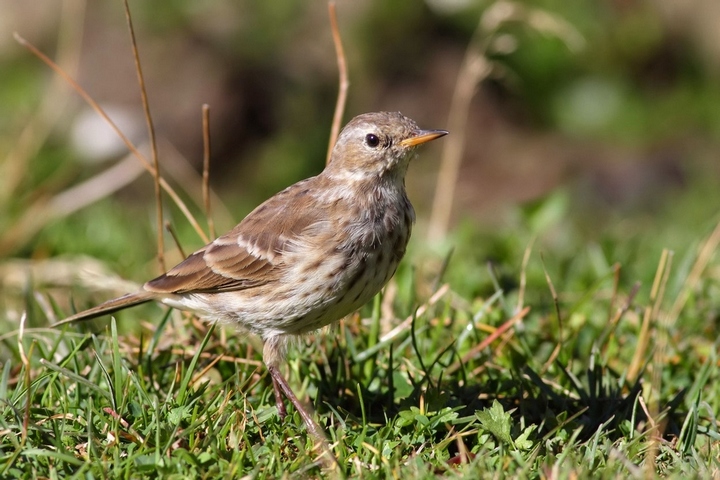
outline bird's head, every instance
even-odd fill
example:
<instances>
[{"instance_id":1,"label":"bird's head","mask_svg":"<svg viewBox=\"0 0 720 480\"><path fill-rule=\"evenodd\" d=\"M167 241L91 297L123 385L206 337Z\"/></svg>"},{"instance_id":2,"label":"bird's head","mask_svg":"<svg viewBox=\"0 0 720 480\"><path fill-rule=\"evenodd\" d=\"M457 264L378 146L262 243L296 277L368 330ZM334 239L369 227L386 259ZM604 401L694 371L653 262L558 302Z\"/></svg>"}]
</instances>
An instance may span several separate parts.
<instances>
[{"instance_id":1,"label":"bird's head","mask_svg":"<svg viewBox=\"0 0 720 480\"><path fill-rule=\"evenodd\" d=\"M423 130L412 120L397 112L374 112L360 115L352 119L342 130L333 149L330 162L325 170L327 175L360 180L374 178L394 178L401 181L404 177L410 160L417 146L448 134L443 130Z\"/></svg>"}]
</instances>

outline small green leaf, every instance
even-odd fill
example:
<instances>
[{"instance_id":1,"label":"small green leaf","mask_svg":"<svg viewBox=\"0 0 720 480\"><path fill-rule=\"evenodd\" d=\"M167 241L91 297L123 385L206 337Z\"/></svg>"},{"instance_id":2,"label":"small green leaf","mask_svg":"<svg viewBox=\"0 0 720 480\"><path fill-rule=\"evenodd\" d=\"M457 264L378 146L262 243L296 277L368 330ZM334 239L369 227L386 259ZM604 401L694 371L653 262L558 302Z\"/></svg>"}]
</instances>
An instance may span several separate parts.
<instances>
[{"instance_id":1,"label":"small green leaf","mask_svg":"<svg viewBox=\"0 0 720 480\"><path fill-rule=\"evenodd\" d=\"M384 441L383 444L382 453L382 457L387 458L388 458L393 454L394 450L400 443L399 441Z\"/></svg>"},{"instance_id":2,"label":"small green leaf","mask_svg":"<svg viewBox=\"0 0 720 480\"><path fill-rule=\"evenodd\" d=\"M190 408L186 406L180 406L170 410L167 417L168 422L174 425L179 425L181 421L189 417L190 415Z\"/></svg>"},{"instance_id":3,"label":"small green leaf","mask_svg":"<svg viewBox=\"0 0 720 480\"><path fill-rule=\"evenodd\" d=\"M208 463L209 462L213 461L215 457L210 453L205 451L198 454L198 460L200 464Z\"/></svg>"},{"instance_id":4,"label":"small green leaf","mask_svg":"<svg viewBox=\"0 0 720 480\"><path fill-rule=\"evenodd\" d=\"M135 465L139 472L147 472L154 471L159 468L163 466L163 459L153 454L147 454L145 455L140 455L134 459Z\"/></svg>"},{"instance_id":5,"label":"small green leaf","mask_svg":"<svg viewBox=\"0 0 720 480\"><path fill-rule=\"evenodd\" d=\"M430 424L430 421L427 416L420 414L419 414L415 416L415 421L419 424L426 427Z\"/></svg>"},{"instance_id":6,"label":"small green leaf","mask_svg":"<svg viewBox=\"0 0 720 480\"><path fill-rule=\"evenodd\" d=\"M529 427L525 428L523 432L515 439L514 443L517 449L525 451L530 450L533 446L533 442L529 438L532 433L537 429L537 425L530 425Z\"/></svg>"},{"instance_id":7,"label":"small green leaf","mask_svg":"<svg viewBox=\"0 0 720 480\"><path fill-rule=\"evenodd\" d=\"M483 428L491 433L502 442L512 446L515 446L510 435L512 421L509 413L506 413L498 401L494 399L493 404L490 408L486 408L479 412L475 413Z\"/></svg>"}]
</instances>

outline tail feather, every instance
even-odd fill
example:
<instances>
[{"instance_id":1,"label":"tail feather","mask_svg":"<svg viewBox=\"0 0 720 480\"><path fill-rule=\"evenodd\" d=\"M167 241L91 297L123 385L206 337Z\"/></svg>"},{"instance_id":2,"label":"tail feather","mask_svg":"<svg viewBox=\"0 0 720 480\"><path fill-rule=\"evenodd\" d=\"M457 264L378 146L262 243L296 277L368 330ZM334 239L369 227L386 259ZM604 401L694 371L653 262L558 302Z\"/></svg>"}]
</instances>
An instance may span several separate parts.
<instances>
[{"instance_id":1,"label":"tail feather","mask_svg":"<svg viewBox=\"0 0 720 480\"><path fill-rule=\"evenodd\" d=\"M58 327L67 324L79 321L83 321L110 314L123 309L151 301L157 297L155 293L143 291L129 294L105 302L93 308L77 313L51 325L53 327Z\"/></svg>"}]
</instances>

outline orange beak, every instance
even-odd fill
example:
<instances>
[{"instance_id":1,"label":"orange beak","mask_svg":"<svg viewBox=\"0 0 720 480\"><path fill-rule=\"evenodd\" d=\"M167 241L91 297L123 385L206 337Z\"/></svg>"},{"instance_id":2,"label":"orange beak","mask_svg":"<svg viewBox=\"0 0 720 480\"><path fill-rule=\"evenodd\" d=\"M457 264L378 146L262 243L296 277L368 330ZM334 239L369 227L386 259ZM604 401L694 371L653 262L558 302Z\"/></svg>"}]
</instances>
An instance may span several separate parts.
<instances>
[{"instance_id":1,"label":"orange beak","mask_svg":"<svg viewBox=\"0 0 720 480\"><path fill-rule=\"evenodd\" d=\"M417 130L414 136L400 141L400 145L407 147L413 147L433 140L448 134L448 132L444 130Z\"/></svg>"}]
</instances>

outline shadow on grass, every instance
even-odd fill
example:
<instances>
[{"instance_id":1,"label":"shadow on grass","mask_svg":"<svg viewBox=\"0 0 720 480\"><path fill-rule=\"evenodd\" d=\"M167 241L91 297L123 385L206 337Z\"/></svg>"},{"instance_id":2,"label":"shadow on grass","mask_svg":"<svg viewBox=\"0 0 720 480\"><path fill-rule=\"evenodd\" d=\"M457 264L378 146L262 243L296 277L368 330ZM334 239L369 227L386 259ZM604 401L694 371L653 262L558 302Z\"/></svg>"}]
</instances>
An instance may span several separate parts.
<instances>
[{"instance_id":1,"label":"shadow on grass","mask_svg":"<svg viewBox=\"0 0 720 480\"><path fill-rule=\"evenodd\" d=\"M513 438L521 433L520 425L526 426L535 425L534 440L546 440L562 429L568 439L573 433L578 442L590 441L600 430L611 441L651 431L653 426L648 417L648 407L642 397L643 385L642 379L629 384L624 377L591 359L581 378L571 373L570 369L557 360L553 367L560 378L551 378L547 372L543 375L528 365L519 365L511 370L510 376L486 369L482 378L469 378L464 368L444 378L441 365L435 379L419 370L414 377L405 371L403 375L410 382L410 388L397 388L399 362L393 362L391 353L388 361L395 366L391 371L373 364L372 375L346 375L364 367L319 369L320 374L314 381L317 391L316 404L320 415L340 414L345 422L384 426L412 407L422 406L423 412L436 412L450 407L459 418L474 419L479 411L488 408L496 401L512 416L514 427ZM663 436L667 441L679 436L686 413L680 410L686 393L684 389L660 406L653 421L661 419ZM346 365L349 361L345 352L338 348L333 348L327 353L330 365ZM436 441L448 432L438 431ZM378 358L367 361L382 363Z\"/></svg>"}]
</instances>

